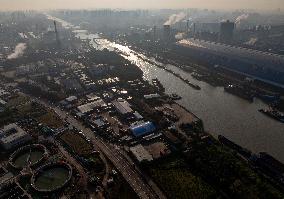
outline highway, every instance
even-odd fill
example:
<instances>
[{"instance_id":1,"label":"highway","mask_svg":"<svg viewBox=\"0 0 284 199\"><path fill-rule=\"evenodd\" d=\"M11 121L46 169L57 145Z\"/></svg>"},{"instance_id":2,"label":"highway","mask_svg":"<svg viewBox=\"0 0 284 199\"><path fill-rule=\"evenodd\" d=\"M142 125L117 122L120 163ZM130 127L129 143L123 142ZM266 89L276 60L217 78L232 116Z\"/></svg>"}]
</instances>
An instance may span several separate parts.
<instances>
[{"instance_id":1,"label":"highway","mask_svg":"<svg viewBox=\"0 0 284 199\"><path fill-rule=\"evenodd\" d=\"M141 172L136 168L134 164L129 161L114 145L105 142L97 136L95 134L91 129L87 128L79 121L73 117L68 114L70 113L60 110L60 109L41 100L32 97L34 100L48 108L53 109L58 116L63 120L64 120L76 128L83 133L83 134L87 139L91 140L94 145L110 160L125 179L136 193L140 199L164 199L166 198L156 185L150 180L145 178Z\"/></svg>"}]
</instances>

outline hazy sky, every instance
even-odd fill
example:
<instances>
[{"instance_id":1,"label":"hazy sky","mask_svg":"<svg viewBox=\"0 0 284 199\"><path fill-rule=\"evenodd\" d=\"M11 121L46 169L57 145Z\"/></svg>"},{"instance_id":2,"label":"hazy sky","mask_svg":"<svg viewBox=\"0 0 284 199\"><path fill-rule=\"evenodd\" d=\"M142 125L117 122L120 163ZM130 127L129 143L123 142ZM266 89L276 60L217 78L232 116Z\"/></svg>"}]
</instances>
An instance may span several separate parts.
<instances>
[{"instance_id":1,"label":"hazy sky","mask_svg":"<svg viewBox=\"0 0 284 199\"><path fill-rule=\"evenodd\" d=\"M280 8L283 10L284 8L284 0L0 0L0 10L4 10L33 9L44 9L65 8L76 9L85 8L89 9L98 8L123 8L128 9L135 8L133 9L139 8L143 9L144 8L198 8L221 9L255 9L268 10Z\"/></svg>"}]
</instances>

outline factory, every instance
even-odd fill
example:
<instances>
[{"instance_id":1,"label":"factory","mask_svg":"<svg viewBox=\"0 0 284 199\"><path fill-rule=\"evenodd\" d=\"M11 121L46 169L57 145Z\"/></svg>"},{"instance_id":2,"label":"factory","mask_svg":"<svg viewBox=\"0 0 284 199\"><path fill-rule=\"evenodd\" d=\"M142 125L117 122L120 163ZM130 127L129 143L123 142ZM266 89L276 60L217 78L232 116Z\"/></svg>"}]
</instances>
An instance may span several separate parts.
<instances>
[{"instance_id":1,"label":"factory","mask_svg":"<svg viewBox=\"0 0 284 199\"><path fill-rule=\"evenodd\" d=\"M149 162L153 160L153 158L151 154L140 144L133 147L129 147L131 148L129 149L132 155L138 162L148 161Z\"/></svg>"},{"instance_id":2,"label":"factory","mask_svg":"<svg viewBox=\"0 0 284 199\"><path fill-rule=\"evenodd\" d=\"M139 124L131 126L130 130L135 137L139 137L147 135L154 132L156 129L155 125L151 122L148 121L148 122L139 123Z\"/></svg>"},{"instance_id":3,"label":"factory","mask_svg":"<svg viewBox=\"0 0 284 199\"><path fill-rule=\"evenodd\" d=\"M185 39L176 43L173 48L176 52L180 54L188 57L189 55L194 58L203 62L206 60L207 64L211 66L221 66L227 69L241 73L251 77L257 79L271 83L275 85L284 87L284 78L283 80L284 72L284 57L280 55L239 47L218 43L201 40L193 39Z\"/></svg>"},{"instance_id":4,"label":"factory","mask_svg":"<svg viewBox=\"0 0 284 199\"><path fill-rule=\"evenodd\" d=\"M97 108L105 108L107 106L103 100L101 99L99 99L99 100L88 103L82 105L77 107L78 111L82 114L84 115L85 114L91 113L93 111Z\"/></svg>"},{"instance_id":5,"label":"factory","mask_svg":"<svg viewBox=\"0 0 284 199\"><path fill-rule=\"evenodd\" d=\"M126 100L122 99L116 99L118 100L114 100L112 103L114 106L117 112L118 112L123 116L128 116L133 113L133 111L131 107L130 106L130 105Z\"/></svg>"},{"instance_id":6,"label":"factory","mask_svg":"<svg viewBox=\"0 0 284 199\"><path fill-rule=\"evenodd\" d=\"M6 150L9 150L14 148L25 143L26 143L32 139L31 136L15 123L13 123L2 127L4 128L0 130L0 143L2 147Z\"/></svg>"}]
</instances>

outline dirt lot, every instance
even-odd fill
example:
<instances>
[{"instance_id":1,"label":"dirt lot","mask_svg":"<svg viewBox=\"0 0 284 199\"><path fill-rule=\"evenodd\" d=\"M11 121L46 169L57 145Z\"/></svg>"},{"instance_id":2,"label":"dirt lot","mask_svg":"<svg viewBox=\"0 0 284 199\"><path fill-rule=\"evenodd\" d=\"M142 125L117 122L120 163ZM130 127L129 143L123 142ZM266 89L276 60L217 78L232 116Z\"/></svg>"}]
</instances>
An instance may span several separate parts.
<instances>
[{"instance_id":1,"label":"dirt lot","mask_svg":"<svg viewBox=\"0 0 284 199\"><path fill-rule=\"evenodd\" d=\"M38 118L38 121L52 128L60 128L64 126L62 125L64 125L62 121L57 114L52 111L52 110L48 110L48 112L47 113L43 115Z\"/></svg>"}]
</instances>

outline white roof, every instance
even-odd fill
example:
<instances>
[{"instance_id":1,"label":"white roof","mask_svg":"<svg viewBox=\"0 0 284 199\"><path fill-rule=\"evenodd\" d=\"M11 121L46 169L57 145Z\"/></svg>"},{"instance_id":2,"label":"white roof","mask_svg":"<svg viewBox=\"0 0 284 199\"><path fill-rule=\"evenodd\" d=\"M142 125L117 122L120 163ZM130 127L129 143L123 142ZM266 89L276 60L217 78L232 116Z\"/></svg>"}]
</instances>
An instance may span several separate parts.
<instances>
[{"instance_id":1,"label":"white roof","mask_svg":"<svg viewBox=\"0 0 284 199\"><path fill-rule=\"evenodd\" d=\"M71 96L65 99L67 100L65 101L72 102L74 101L78 99L77 98L76 96Z\"/></svg>"},{"instance_id":2,"label":"white roof","mask_svg":"<svg viewBox=\"0 0 284 199\"><path fill-rule=\"evenodd\" d=\"M140 163L142 161L144 160L148 161L152 161L153 159L152 155L140 144L133 147L130 147L130 150L132 153Z\"/></svg>"},{"instance_id":3,"label":"white roof","mask_svg":"<svg viewBox=\"0 0 284 199\"><path fill-rule=\"evenodd\" d=\"M99 100L101 98L99 97L93 93L90 94L85 97L87 97L89 101Z\"/></svg>"},{"instance_id":4,"label":"white roof","mask_svg":"<svg viewBox=\"0 0 284 199\"><path fill-rule=\"evenodd\" d=\"M0 98L0 105L4 105L8 102L6 102Z\"/></svg>"},{"instance_id":5,"label":"white roof","mask_svg":"<svg viewBox=\"0 0 284 199\"><path fill-rule=\"evenodd\" d=\"M91 112L94 108L105 106L106 106L105 102L104 101L100 99L101 100L99 100L89 103L79 106L77 108L80 112L84 114L85 113Z\"/></svg>"},{"instance_id":6,"label":"white roof","mask_svg":"<svg viewBox=\"0 0 284 199\"><path fill-rule=\"evenodd\" d=\"M154 94L144 95L144 98L147 99L157 98L162 97L157 93Z\"/></svg>"},{"instance_id":7,"label":"white roof","mask_svg":"<svg viewBox=\"0 0 284 199\"><path fill-rule=\"evenodd\" d=\"M114 100L112 103L115 107L117 110L118 111L122 114L132 113L133 111L130 106L130 105L127 101L122 99L117 99L119 100Z\"/></svg>"}]
</instances>

